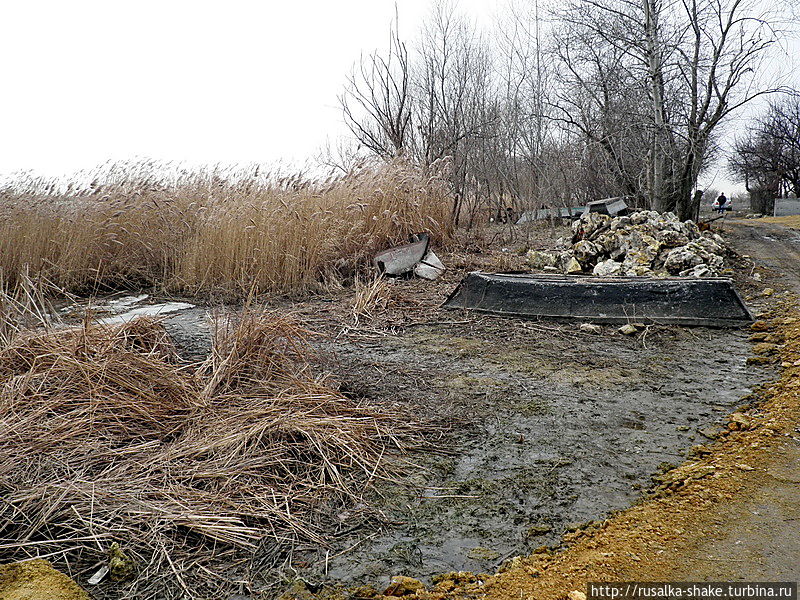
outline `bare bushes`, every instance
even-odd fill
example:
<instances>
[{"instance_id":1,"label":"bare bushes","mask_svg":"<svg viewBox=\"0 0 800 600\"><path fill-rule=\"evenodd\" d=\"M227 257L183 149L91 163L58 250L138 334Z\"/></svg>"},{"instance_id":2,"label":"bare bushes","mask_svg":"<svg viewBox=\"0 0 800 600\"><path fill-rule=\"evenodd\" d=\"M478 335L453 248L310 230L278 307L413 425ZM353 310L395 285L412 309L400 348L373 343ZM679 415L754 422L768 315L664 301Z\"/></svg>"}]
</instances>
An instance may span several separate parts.
<instances>
[{"instance_id":1,"label":"bare bushes","mask_svg":"<svg viewBox=\"0 0 800 600\"><path fill-rule=\"evenodd\" d=\"M393 477L401 452L420 441L421 425L391 411L348 399L312 376L305 360L308 333L291 321L271 314L250 314L218 328L212 356L199 368L178 364L169 338L157 321L145 318L120 326L94 326L18 335L0 351L0 488L0 556L12 560L47 554L86 569L102 559L112 542L119 542L136 563L135 576L121 585L136 598L188 596L225 597L225 593L251 585L252 570L281 564L295 547L324 545L343 525L332 516L332 509L360 504L365 487L378 478ZM119 594L119 588L105 583L98 593Z\"/></svg>"},{"instance_id":2,"label":"bare bushes","mask_svg":"<svg viewBox=\"0 0 800 600\"><path fill-rule=\"evenodd\" d=\"M411 232L427 231L440 243L450 238L447 188L440 177L404 163L368 167L350 176L321 183L299 178L279 178L253 171L232 173L180 172L168 174L161 165L145 163L113 166L102 180L77 189L72 185L63 190L48 182L19 182L0 190L0 269L9 283L27 270L34 278L40 275L69 290L80 291L99 286L162 285L175 292L218 293L240 296L255 292L293 292L310 290L350 275L378 248L406 239Z\"/></svg>"}]
</instances>

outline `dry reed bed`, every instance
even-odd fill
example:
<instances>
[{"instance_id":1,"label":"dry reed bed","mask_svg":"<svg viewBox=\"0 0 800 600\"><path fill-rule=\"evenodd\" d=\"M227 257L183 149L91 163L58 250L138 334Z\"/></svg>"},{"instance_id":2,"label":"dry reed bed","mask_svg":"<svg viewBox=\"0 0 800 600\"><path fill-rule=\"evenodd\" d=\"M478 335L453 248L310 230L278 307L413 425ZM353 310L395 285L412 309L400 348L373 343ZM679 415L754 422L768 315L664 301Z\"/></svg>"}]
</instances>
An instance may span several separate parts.
<instances>
[{"instance_id":1,"label":"dry reed bed","mask_svg":"<svg viewBox=\"0 0 800 600\"><path fill-rule=\"evenodd\" d=\"M48 299L52 297L69 297L69 294L53 285L43 277L39 277L34 281L26 270L15 276L15 281L13 285L7 282L0 270L0 347L7 345L14 336L25 330L36 327L52 325L54 310Z\"/></svg>"},{"instance_id":2,"label":"dry reed bed","mask_svg":"<svg viewBox=\"0 0 800 600\"><path fill-rule=\"evenodd\" d=\"M316 182L299 177L277 178L255 170L235 173L176 171L147 162L113 165L97 181L83 187L72 184L63 190L51 181L20 180L0 189L0 271L11 286L21 273L44 277L66 290L82 292L100 286L160 285L173 292L245 296L251 292L294 292L314 289L350 276L381 247L405 240L411 232L428 231L438 243L450 239L448 193L442 177L403 163L368 166L345 177Z\"/></svg>"},{"instance_id":3,"label":"dry reed bed","mask_svg":"<svg viewBox=\"0 0 800 600\"><path fill-rule=\"evenodd\" d=\"M246 591L258 571L282 565L296 548L324 546L337 531L353 527L357 520L340 521L334 514L364 502L362 494L375 479L394 477L404 452L421 441L422 425L392 411L349 399L312 377L306 362L309 333L290 320L268 313L246 313L239 323L225 322L216 331L212 355L199 367L179 364L170 340L159 322L148 318L113 327L93 326L16 335L0 352L0 562L50 554L61 567L89 576L114 541L119 542L138 564L134 580L95 587L98 596L142 598L223 597L233 591Z\"/></svg>"}]
</instances>

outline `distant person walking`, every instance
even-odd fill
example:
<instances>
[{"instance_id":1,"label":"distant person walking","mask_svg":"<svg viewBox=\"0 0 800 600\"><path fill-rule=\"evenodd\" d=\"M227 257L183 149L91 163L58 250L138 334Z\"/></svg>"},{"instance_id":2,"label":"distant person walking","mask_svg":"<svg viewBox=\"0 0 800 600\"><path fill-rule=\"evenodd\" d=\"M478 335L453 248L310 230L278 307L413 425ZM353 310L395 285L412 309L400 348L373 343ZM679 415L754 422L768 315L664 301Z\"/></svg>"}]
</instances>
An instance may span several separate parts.
<instances>
[{"instance_id":1,"label":"distant person walking","mask_svg":"<svg viewBox=\"0 0 800 600\"><path fill-rule=\"evenodd\" d=\"M719 197L715 200L712 206L715 210L721 214L725 214L725 211L730 210L731 206L731 201L723 194L725 193L720 193Z\"/></svg>"}]
</instances>

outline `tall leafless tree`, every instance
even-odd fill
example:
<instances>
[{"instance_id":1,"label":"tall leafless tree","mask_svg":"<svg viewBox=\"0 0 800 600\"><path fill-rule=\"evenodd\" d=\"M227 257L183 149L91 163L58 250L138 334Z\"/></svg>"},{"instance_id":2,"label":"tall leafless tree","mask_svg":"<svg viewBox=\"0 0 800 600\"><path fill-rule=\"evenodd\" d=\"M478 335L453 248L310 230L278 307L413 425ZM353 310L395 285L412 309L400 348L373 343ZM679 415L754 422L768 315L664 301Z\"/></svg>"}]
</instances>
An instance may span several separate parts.
<instances>
[{"instance_id":1,"label":"tall leafless tree","mask_svg":"<svg viewBox=\"0 0 800 600\"><path fill-rule=\"evenodd\" d=\"M775 91L775 87L758 85L759 64L779 36L772 24L774 15L757 0L573 0L568 9L561 12L561 19L594 34L584 44L604 44L623 53L625 66L632 82L645 79L652 111L640 125L649 132L646 194L651 206L660 210L677 210L681 218L692 218L696 212L692 192L702 168L707 162L715 133L729 115L758 96ZM596 93L599 82L588 80L583 83L588 93Z\"/></svg>"},{"instance_id":2,"label":"tall leafless tree","mask_svg":"<svg viewBox=\"0 0 800 600\"><path fill-rule=\"evenodd\" d=\"M390 29L388 48L384 54L376 51L361 59L348 78L347 85L340 99L346 123L352 133L361 144L380 157L388 159L404 155L409 142L412 113L412 100L410 94L410 70L408 49L399 34L397 18Z\"/></svg>"},{"instance_id":3,"label":"tall leafless tree","mask_svg":"<svg viewBox=\"0 0 800 600\"><path fill-rule=\"evenodd\" d=\"M388 160L400 156L428 165L445 160L450 166L453 221L470 223L480 214L506 215L507 206L568 205L610 195L632 196L640 206L677 211L682 219L694 217L698 208L691 193L703 168L713 157L721 126L732 113L755 98L778 88L759 83L759 65L778 36L772 13L757 0L568 0L542 35L537 0L522 0L493 38L458 12L452 0L436 0L415 44L402 41L395 20L387 50L364 56L352 72L341 100L347 124L364 149Z\"/></svg>"},{"instance_id":4,"label":"tall leafless tree","mask_svg":"<svg viewBox=\"0 0 800 600\"><path fill-rule=\"evenodd\" d=\"M729 169L733 175L743 182L751 197L751 207L757 212L769 212L773 199L793 193L796 197L800 195L800 97L793 95L771 103L765 113L756 119L745 136L737 139L734 145L734 151L729 160Z\"/></svg>"},{"instance_id":5,"label":"tall leafless tree","mask_svg":"<svg viewBox=\"0 0 800 600\"><path fill-rule=\"evenodd\" d=\"M678 69L686 96L678 133L684 148L678 179L676 204L680 218L693 218L699 208L693 202L692 192L705 160L714 132L728 116L757 97L778 91L777 87L759 85L758 77L759 67L769 47L776 43L779 34L772 24L773 16L760 0L681 0L688 35L680 46Z\"/></svg>"}]
</instances>

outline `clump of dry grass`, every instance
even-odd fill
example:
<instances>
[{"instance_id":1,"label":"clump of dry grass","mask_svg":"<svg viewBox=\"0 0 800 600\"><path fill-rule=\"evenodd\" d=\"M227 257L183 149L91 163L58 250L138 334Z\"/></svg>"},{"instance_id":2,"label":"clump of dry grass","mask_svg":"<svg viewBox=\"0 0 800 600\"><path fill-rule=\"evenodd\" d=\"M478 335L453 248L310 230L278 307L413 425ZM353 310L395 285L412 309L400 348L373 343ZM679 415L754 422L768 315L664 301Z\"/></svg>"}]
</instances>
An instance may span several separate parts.
<instances>
[{"instance_id":1,"label":"clump of dry grass","mask_svg":"<svg viewBox=\"0 0 800 600\"><path fill-rule=\"evenodd\" d=\"M112 451L138 440L164 440L177 433L198 404L193 384L174 366L175 354L165 332L151 319L142 319L108 332L91 326L18 335L10 344L0 350L0 427L6 430L7 440L34 452L69 454L71 460L78 454Z\"/></svg>"},{"instance_id":2,"label":"clump of dry grass","mask_svg":"<svg viewBox=\"0 0 800 600\"><path fill-rule=\"evenodd\" d=\"M16 275L14 285L7 284L0 270L0 347L7 345L17 334L35 327L50 327L56 319L56 313L49 301L50 297L66 295L63 291L43 277L31 278L26 271Z\"/></svg>"},{"instance_id":3,"label":"clump of dry grass","mask_svg":"<svg viewBox=\"0 0 800 600\"><path fill-rule=\"evenodd\" d=\"M364 279L358 276L354 279L354 297L352 303L353 322L357 325L363 320L371 320L376 311L385 310L391 301L391 289L389 284L380 273L369 279Z\"/></svg>"},{"instance_id":4,"label":"clump of dry grass","mask_svg":"<svg viewBox=\"0 0 800 600\"><path fill-rule=\"evenodd\" d=\"M374 479L394 476L401 452L420 441L422 425L389 410L346 398L311 375L305 360L307 332L290 320L266 313L247 313L236 323L218 327L213 354L199 369L178 363L168 336L157 321L145 318L121 326L87 326L19 335L0 352L0 553L5 561L45 555L90 575L113 541L119 542L139 566L132 582L99 585L97 595L113 597L226 597L230 592L250 589L255 572L288 561L293 548L323 547L337 531L354 525L336 520L331 511L361 503L364 490Z\"/></svg>"},{"instance_id":5,"label":"clump of dry grass","mask_svg":"<svg viewBox=\"0 0 800 600\"><path fill-rule=\"evenodd\" d=\"M411 232L428 231L438 243L450 239L448 194L442 178L404 163L368 166L346 177L317 182L298 177L281 178L263 174L259 170L194 172L146 162L109 166L97 180L83 187L72 185L62 189L54 181L19 181L0 189L0 269L10 283L23 272L45 277L64 288L80 292L100 286L160 285L175 292L245 296L252 292L295 292L313 289L350 276L380 248L406 239Z\"/></svg>"}]
</instances>

